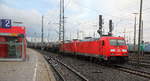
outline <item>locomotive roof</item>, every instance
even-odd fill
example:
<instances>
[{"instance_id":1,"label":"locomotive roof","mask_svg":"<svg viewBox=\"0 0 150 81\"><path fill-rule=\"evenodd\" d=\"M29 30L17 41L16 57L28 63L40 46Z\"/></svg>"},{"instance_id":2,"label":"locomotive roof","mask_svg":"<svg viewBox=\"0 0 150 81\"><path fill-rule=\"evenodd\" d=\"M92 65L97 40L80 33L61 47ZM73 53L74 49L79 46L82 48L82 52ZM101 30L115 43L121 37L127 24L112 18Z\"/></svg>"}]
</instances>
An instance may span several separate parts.
<instances>
[{"instance_id":1,"label":"locomotive roof","mask_svg":"<svg viewBox=\"0 0 150 81\"><path fill-rule=\"evenodd\" d=\"M106 36L102 36L104 37L96 38L92 38L80 40L78 41L94 41L102 39L125 39L122 37L118 37Z\"/></svg>"},{"instance_id":2,"label":"locomotive roof","mask_svg":"<svg viewBox=\"0 0 150 81\"><path fill-rule=\"evenodd\" d=\"M81 42L80 41L82 42L87 41L94 41L102 39L125 39L122 37L118 37L106 36L102 36L104 37L97 38L93 38L83 39L81 40L77 39L72 41L68 40L64 41L64 43L69 43L75 41Z\"/></svg>"},{"instance_id":3,"label":"locomotive roof","mask_svg":"<svg viewBox=\"0 0 150 81\"><path fill-rule=\"evenodd\" d=\"M90 39L85 39L79 41L94 41L100 39L98 38L88 38Z\"/></svg>"},{"instance_id":4,"label":"locomotive roof","mask_svg":"<svg viewBox=\"0 0 150 81\"><path fill-rule=\"evenodd\" d=\"M125 39L122 37L117 37L109 36L105 36L107 37L102 37L99 39Z\"/></svg>"}]
</instances>

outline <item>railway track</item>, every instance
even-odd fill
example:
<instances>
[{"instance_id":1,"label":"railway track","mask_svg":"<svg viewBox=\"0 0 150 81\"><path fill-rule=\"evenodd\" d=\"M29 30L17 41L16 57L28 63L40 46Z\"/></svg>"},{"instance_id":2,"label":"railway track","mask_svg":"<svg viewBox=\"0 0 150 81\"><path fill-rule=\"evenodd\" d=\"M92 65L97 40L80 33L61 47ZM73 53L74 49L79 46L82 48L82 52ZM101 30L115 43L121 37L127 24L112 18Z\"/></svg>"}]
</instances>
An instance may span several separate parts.
<instances>
[{"instance_id":1,"label":"railway track","mask_svg":"<svg viewBox=\"0 0 150 81\"><path fill-rule=\"evenodd\" d=\"M54 74L57 81L122 81L120 80L127 81L149 81L150 77L149 79L149 74L143 73L144 74L137 72L139 73L136 73L137 71L136 72L132 70L133 69L135 68L129 67L132 68L130 71L128 68L128 70L124 68L124 70L119 67L115 67L114 65L114 68L111 64L110 66L107 64L91 63L93 62L86 61L82 59L73 58L69 56L60 56L59 54L55 54L43 51L39 51L42 52L45 57L49 63L50 62L51 62L56 70L57 71L53 70ZM74 69L76 69L78 73L79 72L85 75L88 79L84 80L79 77L79 78L75 78L77 77L79 76L77 75L71 71L69 71L69 74L68 73L68 71L66 74L71 75L75 75L72 77L76 77L71 79L67 79L62 73L61 70L58 69L58 67L63 67L67 69L66 67L58 63L55 59L57 59L62 62L68 65ZM124 66L124 65L121 67L125 67L129 68L128 66ZM71 77L69 76L68 76L66 77ZM55 72L58 71L57 73ZM147 71L146 69L145 71ZM54 58L51 58L52 57Z\"/></svg>"},{"instance_id":2,"label":"railway track","mask_svg":"<svg viewBox=\"0 0 150 81\"><path fill-rule=\"evenodd\" d=\"M45 56L47 55L44 56L49 63L52 67L58 76L61 80L62 81L89 81L87 78L76 70L66 64L62 62L57 59L50 56ZM65 78L70 76L65 76L65 73L67 75L71 75L69 74L73 73L73 75L76 75L77 78L74 77L76 76L73 76L73 79L69 78L71 79ZM67 70L67 71L64 71L64 68L68 69ZM67 73L68 71L68 74Z\"/></svg>"},{"instance_id":3,"label":"railway track","mask_svg":"<svg viewBox=\"0 0 150 81\"><path fill-rule=\"evenodd\" d=\"M148 61L139 61L139 65L137 62L137 60L132 60L128 61L128 64L132 65L136 65L137 66L138 65L142 67L149 68L150 68L150 62Z\"/></svg>"},{"instance_id":4,"label":"railway track","mask_svg":"<svg viewBox=\"0 0 150 81\"><path fill-rule=\"evenodd\" d=\"M150 73L148 72L141 71L127 67L119 65L114 65L113 67L118 70L132 74L140 76L146 78L150 79Z\"/></svg>"},{"instance_id":5,"label":"railway track","mask_svg":"<svg viewBox=\"0 0 150 81\"><path fill-rule=\"evenodd\" d=\"M140 63L143 63L150 64L150 61L148 60L140 60ZM137 62L137 60L135 59L133 60L128 60L131 62Z\"/></svg>"}]
</instances>

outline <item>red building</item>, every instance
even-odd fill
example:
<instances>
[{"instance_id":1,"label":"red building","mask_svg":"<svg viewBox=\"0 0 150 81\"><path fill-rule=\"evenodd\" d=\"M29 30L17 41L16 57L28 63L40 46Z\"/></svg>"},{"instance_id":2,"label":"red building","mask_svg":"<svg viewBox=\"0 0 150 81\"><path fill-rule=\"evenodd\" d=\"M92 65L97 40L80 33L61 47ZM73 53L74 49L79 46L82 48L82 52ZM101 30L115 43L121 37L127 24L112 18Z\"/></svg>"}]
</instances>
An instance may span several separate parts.
<instances>
[{"instance_id":1,"label":"red building","mask_svg":"<svg viewBox=\"0 0 150 81\"><path fill-rule=\"evenodd\" d=\"M0 28L0 58L1 60L8 59L6 60L13 59L18 59L22 60L25 59L26 55L26 34L25 27L15 26L10 27L12 28Z\"/></svg>"}]
</instances>

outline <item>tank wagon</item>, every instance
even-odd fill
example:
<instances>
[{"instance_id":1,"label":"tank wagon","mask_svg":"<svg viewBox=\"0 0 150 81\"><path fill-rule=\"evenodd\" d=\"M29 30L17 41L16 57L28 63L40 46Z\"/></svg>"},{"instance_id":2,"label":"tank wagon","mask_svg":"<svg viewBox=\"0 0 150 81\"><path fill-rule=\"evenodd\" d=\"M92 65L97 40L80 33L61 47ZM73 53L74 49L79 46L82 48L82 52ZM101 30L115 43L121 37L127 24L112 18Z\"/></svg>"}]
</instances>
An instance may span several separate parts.
<instances>
[{"instance_id":1,"label":"tank wagon","mask_svg":"<svg viewBox=\"0 0 150 81\"><path fill-rule=\"evenodd\" d=\"M63 52L71 54L80 55L94 57L98 58L99 60L112 61L122 61L124 62L128 60L128 46L127 46L124 38L122 37L115 37L109 36L105 36L100 38L95 39L81 40L77 40L69 42L65 42L65 43L60 45L59 50L61 52Z\"/></svg>"}]
</instances>

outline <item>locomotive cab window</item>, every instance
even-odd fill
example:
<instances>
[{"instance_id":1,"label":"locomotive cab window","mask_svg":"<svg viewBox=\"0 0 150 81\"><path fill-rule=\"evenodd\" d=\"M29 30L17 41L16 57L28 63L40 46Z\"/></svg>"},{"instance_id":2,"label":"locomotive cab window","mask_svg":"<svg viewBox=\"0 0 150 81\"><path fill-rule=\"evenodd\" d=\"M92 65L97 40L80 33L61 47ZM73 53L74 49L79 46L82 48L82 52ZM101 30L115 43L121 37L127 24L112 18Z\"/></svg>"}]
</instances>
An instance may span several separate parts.
<instances>
[{"instance_id":1,"label":"locomotive cab window","mask_svg":"<svg viewBox=\"0 0 150 81\"><path fill-rule=\"evenodd\" d=\"M122 45L126 45L125 40L117 39L110 39L110 45L116 45L114 46Z\"/></svg>"}]
</instances>

